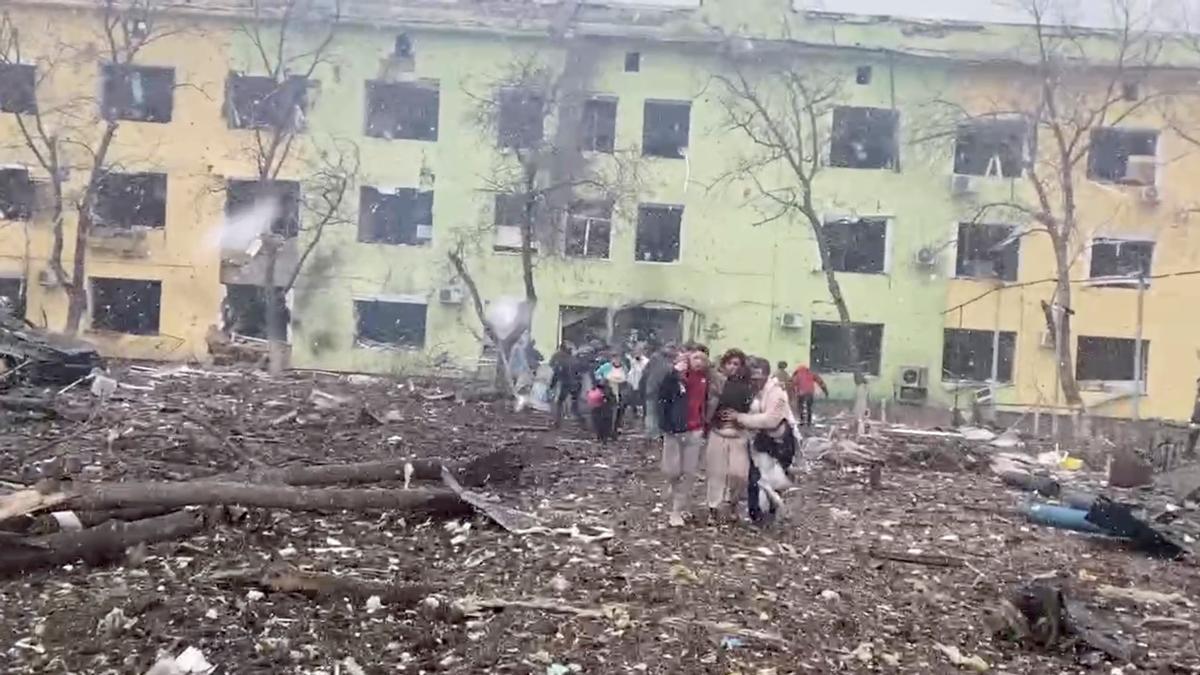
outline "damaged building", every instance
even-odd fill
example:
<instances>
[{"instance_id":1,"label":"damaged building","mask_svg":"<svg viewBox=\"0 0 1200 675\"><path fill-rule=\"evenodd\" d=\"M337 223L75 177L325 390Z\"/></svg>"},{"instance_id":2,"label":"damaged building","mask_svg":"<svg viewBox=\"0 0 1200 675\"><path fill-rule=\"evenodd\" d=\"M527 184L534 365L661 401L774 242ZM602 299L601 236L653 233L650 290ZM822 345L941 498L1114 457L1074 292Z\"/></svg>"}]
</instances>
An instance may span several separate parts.
<instances>
[{"instance_id":1,"label":"damaged building","mask_svg":"<svg viewBox=\"0 0 1200 675\"><path fill-rule=\"evenodd\" d=\"M718 351L731 346L822 370L836 397L849 398L855 368L867 374L872 399L964 408L984 392L1015 411L1062 406L1040 302L1049 299L1055 267L1049 243L1020 212L977 208L1024 193L1029 163L1050 146L1034 119L979 104L1005 98L1030 65L1011 61L1007 48L1024 37L1019 23L956 16L877 17L866 0L835 15L806 0L764 0L745 6L721 0L612 0L575 6L495 2L389 3L344 2L331 57L304 76L267 73L242 24L253 12L203 0L164 9L205 29L173 33L139 53L133 64L83 64L59 75L31 65L64 39L87 43L100 16L83 0L11 4L15 24L53 25L62 35L25 31L24 61L0 63L0 135L17 138L16 119L79 98L77 87L101 93L88 110L97 128L117 121L112 158L96 185L85 269L89 302L81 330L112 357L207 360L209 333L263 340L271 305L279 309L295 366L370 372L418 371L441 363L470 374L485 357L471 296L446 259L460 250L486 304L524 297L522 233L530 227L538 298L532 334L543 346L559 341L704 341ZM1200 366L1195 339L1170 331L1170 317L1200 294L1200 276L1186 274L1200 257L1187 190L1200 155L1148 107L1089 135L1090 150L1079 166L1081 220L1087 223L1076 266L1072 358L1089 403L1114 416L1134 414L1130 394L1141 388L1139 415L1185 418ZM795 213L779 218L755 191L788 175L772 167L769 180L726 179L755 144L727 123L719 73L729 73L731 48L717 47L733 33L752 48L812 63L834 93L823 108L814 207L851 316L858 362L851 362L810 225ZM0 154L0 302L33 321L64 326L68 300L49 262L52 246L46 171L19 145ZM541 188L588 165L637 184L530 199L499 184L523 157L541 152L548 164L534 173ZM318 182L319 168L339 150L326 139L341 139L354 146L356 174L334 201ZM553 111L547 92L510 79L530 53L570 101ZM288 159L264 180L254 151L278 129L290 140ZM331 24L318 5L299 4L300 24L326 30ZM939 120L929 111L946 101L970 112L965 118ZM1151 82L1128 82L1119 92L1125 104L1147 95ZM64 219L69 243L79 214L68 206ZM72 171L65 186L77 194L86 176ZM791 43L780 40L779 16L786 17ZM480 101L489 101L492 119L480 121Z\"/></svg>"}]
</instances>

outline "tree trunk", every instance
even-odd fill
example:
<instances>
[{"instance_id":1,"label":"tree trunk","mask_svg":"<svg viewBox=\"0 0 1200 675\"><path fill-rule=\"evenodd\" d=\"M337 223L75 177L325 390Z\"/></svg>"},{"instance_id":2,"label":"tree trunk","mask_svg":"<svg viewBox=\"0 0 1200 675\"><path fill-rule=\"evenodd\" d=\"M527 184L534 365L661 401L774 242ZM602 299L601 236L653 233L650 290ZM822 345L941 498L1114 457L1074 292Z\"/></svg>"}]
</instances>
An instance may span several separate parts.
<instances>
[{"instance_id":1,"label":"tree trunk","mask_svg":"<svg viewBox=\"0 0 1200 675\"><path fill-rule=\"evenodd\" d=\"M358 463L304 466L253 472L246 479L258 484L280 484L296 486L317 486L370 483L405 480L406 467L412 466L412 474L408 477L413 481L442 481L443 462L437 458L374 460ZM523 463L521 452L510 449L499 449L472 459L464 464L447 466L462 486L479 488L487 485L515 481L519 476ZM207 480L238 480L237 475L211 478Z\"/></svg>"},{"instance_id":2,"label":"tree trunk","mask_svg":"<svg viewBox=\"0 0 1200 675\"><path fill-rule=\"evenodd\" d=\"M65 330L66 334L74 334L78 332L88 305L85 271L88 246L88 236L91 226L90 199L85 198L78 212L71 278L65 288L68 298L68 309Z\"/></svg>"},{"instance_id":3,"label":"tree trunk","mask_svg":"<svg viewBox=\"0 0 1200 675\"><path fill-rule=\"evenodd\" d=\"M281 299L275 285L275 279L280 246L279 242L272 241L267 244L265 278L259 291L263 292L266 315L265 319L268 344L268 370L273 375L279 375L285 370L288 350L287 337L287 327L283 320L283 309Z\"/></svg>"},{"instance_id":4,"label":"tree trunk","mask_svg":"<svg viewBox=\"0 0 1200 675\"><path fill-rule=\"evenodd\" d=\"M46 495L45 503L53 503L61 510L97 510L141 506L180 507L191 505L241 505L251 507L323 512L346 510L369 511L394 510L430 515L454 517L471 515L473 509L452 492L444 489L384 490L350 489L315 489L208 481L192 481L180 483L143 482L113 483L79 483L62 486L63 500L55 500L56 494ZM0 499L0 512L5 511L9 497L21 496L20 492Z\"/></svg>"},{"instance_id":5,"label":"tree trunk","mask_svg":"<svg viewBox=\"0 0 1200 675\"><path fill-rule=\"evenodd\" d=\"M1054 319L1056 334L1056 365L1058 369L1060 385L1067 404L1082 409L1082 399L1075 375L1071 346L1073 332L1070 311L1072 294L1069 275L1069 267L1065 264L1065 251L1059 264L1059 272L1055 292L1055 306L1051 308Z\"/></svg>"},{"instance_id":6,"label":"tree trunk","mask_svg":"<svg viewBox=\"0 0 1200 675\"><path fill-rule=\"evenodd\" d=\"M12 576L33 570L69 564L81 559L91 564L103 564L121 559L126 548L138 544L178 539L197 533L205 527L205 516L199 511L182 511L167 515L133 522L110 521L100 526L76 532L62 532L31 540L24 546L21 541L0 546L0 576Z\"/></svg>"}]
</instances>

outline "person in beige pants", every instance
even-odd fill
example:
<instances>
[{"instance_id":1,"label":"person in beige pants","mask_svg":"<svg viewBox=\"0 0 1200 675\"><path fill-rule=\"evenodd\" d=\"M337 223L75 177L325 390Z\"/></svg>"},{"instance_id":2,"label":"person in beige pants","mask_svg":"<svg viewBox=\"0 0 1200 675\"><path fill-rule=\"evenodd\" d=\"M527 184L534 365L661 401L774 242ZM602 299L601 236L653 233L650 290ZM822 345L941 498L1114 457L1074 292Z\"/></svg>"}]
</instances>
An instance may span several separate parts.
<instances>
[{"instance_id":1,"label":"person in beige pants","mask_svg":"<svg viewBox=\"0 0 1200 675\"><path fill-rule=\"evenodd\" d=\"M684 524L683 514L691 494L705 440L704 433L707 418L705 412L707 402L709 375L707 355L699 351L679 355L670 371L663 379L655 393L653 401L647 400L647 411L653 405L658 407L658 416L664 435L662 470L667 480L666 499L669 510L669 526L678 528Z\"/></svg>"},{"instance_id":2,"label":"person in beige pants","mask_svg":"<svg viewBox=\"0 0 1200 675\"><path fill-rule=\"evenodd\" d=\"M705 455L707 503L711 516L715 518L724 505L728 505L728 515L736 515L737 505L746 493L750 464L747 432L736 424L736 415L749 411L754 392L747 376L745 353L735 349L725 353L720 362L720 377L714 377L709 387L708 406L710 431Z\"/></svg>"}]
</instances>

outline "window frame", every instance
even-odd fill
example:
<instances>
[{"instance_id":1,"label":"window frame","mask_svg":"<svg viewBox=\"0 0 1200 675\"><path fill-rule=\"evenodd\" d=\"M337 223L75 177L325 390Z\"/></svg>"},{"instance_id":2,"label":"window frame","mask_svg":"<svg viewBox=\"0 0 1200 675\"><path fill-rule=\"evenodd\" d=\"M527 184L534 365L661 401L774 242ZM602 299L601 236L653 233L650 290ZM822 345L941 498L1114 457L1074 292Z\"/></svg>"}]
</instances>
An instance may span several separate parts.
<instances>
[{"instance_id":1,"label":"window frame","mask_svg":"<svg viewBox=\"0 0 1200 675\"><path fill-rule=\"evenodd\" d=\"M152 279L88 276L88 330L94 332L105 332L123 335L146 336L157 336L162 334L162 317L163 281L159 279ZM96 297L97 282L114 282L143 283L156 290L158 297L157 310L154 316L154 330L138 331L123 330L97 324L97 311L101 306Z\"/></svg>"},{"instance_id":2,"label":"window frame","mask_svg":"<svg viewBox=\"0 0 1200 675\"><path fill-rule=\"evenodd\" d=\"M891 229L890 225L894 218L886 215L862 216L828 215L823 219L822 232L830 257L830 261L834 272L846 274L879 275L887 275L890 271L890 251ZM834 245L843 242L834 242L829 236L829 226L851 226L873 222L881 222L883 226L883 233L879 269L866 271L840 269L834 264ZM855 251L858 239L845 242L847 251Z\"/></svg>"},{"instance_id":3,"label":"window frame","mask_svg":"<svg viewBox=\"0 0 1200 675\"><path fill-rule=\"evenodd\" d=\"M955 229L956 235L955 248L954 279L982 281L1000 281L1011 284L1019 279L1020 272L1021 243L1020 226L1001 223L957 222ZM1008 234L999 240L1012 239L1003 249L993 252L994 262L1003 262L1007 256L1011 256L1012 268L1011 272L1004 274L983 275L973 274L963 268L966 264L983 260L979 258L967 258L964 248L964 230L968 228L985 228L990 230L1003 228L1008 230ZM1004 249L1011 250L1010 254Z\"/></svg>"},{"instance_id":4,"label":"window frame","mask_svg":"<svg viewBox=\"0 0 1200 675\"><path fill-rule=\"evenodd\" d=\"M353 344L356 348L387 351L404 351L415 352L424 350L428 342L429 318L429 303L423 298L412 296L353 296L352 301L352 309L354 320ZM421 331L419 344L411 344L396 342L387 342L364 337L361 331L363 319L360 310L360 304L392 304L423 308Z\"/></svg>"},{"instance_id":5,"label":"window frame","mask_svg":"<svg viewBox=\"0 0 1200 675\"><path fill-rule=\"evenodd\" d=\"M865 106L840 105L834 107L831 116L830 136L828 150L828 164L829 168L873 171L897 171L900 166L900 132L901 118L900 111L896 109ZM850 153L848 147L838 152L839 130L839 115L847 114L852 111L862 111L866 113L866 122L870 131L871 115L875 113L886 113L885 117L890 117L892 125L889 149L890 155L886 161L877 166L855 166L849 163ZM848 121L842 126L850 125Z\"/></svg>"},{"instance_id":6,"label":"window frame","mask_svg":"<svg viewBox=\"0 0 1200 675\"><path fill-rule=\"evenodd\" d=\"M835 342L840 341L843 328L842 322L814 320L810 324L809 362L814 370L824 373L835 374L852 374L854 369L845 369L845 364L830 365L817 358L817 335L818 327L822 330L836 330L838 336ZM856 321L851 323L856 329L856 339L861 340L862 333L857 332L861 327L878 328L878 345L875 358L868 361L864 375L868 377L878 377L882 371L884 342L886 324Z\"/></svg>"},{"instance_id":7,"label":"window frame","mask_svg":"<svg viewBox=\"0 0 1200 675\"><path fill-rule=\"evenodd\" d=\"M941 367L942 382L973 384L987 384L991 382L990 376L992 357L991 353L995 340L995 331L983 329L974 329L954 327L944 327L943 332L943 345ZM967 338L974 337L981 338L978 342L983 343L985 337L988 352L986 362L988 376L981 379L974 377L962 377L957 373L949 375L947 365L951 343L951 333L968 334ZM1015 381L1017 338L1017 331L999 331L1000 349L997 377L997 384L1010 384ZM958 346L960 350L969 352L976 351L976 347L970 343Z\"/></svg>"},{"instance_id":8,"label":"window frame","mask_svg":"<svg viewBox=\"0 0 1200 675\"><path fill-rule=\"evenodd\" d=\"M174 90L176 86L176 69L171 66L156 66L137 64L118 64L108 62L100 64L101 74L99 86L101 90L99 105L102 119L155 124L170 124L174 118ZM118 93L112 78L123 73L127 77L131 73L147 74L169 79L169 93L164 111L166 115L155 115L131 116L129 111L137 109L137 103L132 101L132 93L130 93L131 102L128 107L119 108L110 101L110 97ZM144 84L143 86L148 92L149 86Z\"/></svg>"},{"instance_id":9,"label":"window frame","mask_svg":"<svg viewBox=\"0 0 1200 675\"><path fill-rule=\"evenodd\" d=\"M389 188L381 186L363 184L359 186L358 217L356 236L356 243L374 245L426 247L431 245L434 232L434 212L435 190L422 190L416 187L399 187ZM391 230L380 230L374 221L379 209L394 199L408 205L407 215L412 219L412 240L401 240L390 237L364 238L364 232L377 235ZM375 210L368 213L367 193L374 193ZM417 212L428 215L428 223L417 222L421 219L412 215ZM422 227L428 227L428 237L422 236ZM366 227L366 218L372 218L371 228ZM405 212L400 212L400 218L403 225Z\"/></svg>"},{"instance_id":10,"label":"window frame","mask_svg":"<svg viewBox=\"0 0 1200 675\"><path fill-rule=\"evenodd\" d=\"M96 228L102 228L117 231L131 231L141 229L166 230L170 199L170 178L168 173L155 171L126 172L104 171L98 176L91 206L92 225ZM128 196L106 194L106 181L114 176L118 176L125 180L153 179L155 183L161 183L162 198L161 202L161 216L154 223L136 222L119 222L106 219L102 213L101 200L107 198L120 202ZM155 216L160 215L155 208ZM124 189L128 191L128 183Z\"/></svg>"},{"instance_id":11,"label":"window frame","mask_svg":"<svg viewBox=\"0 0 1200 675\"><path fill-rule=\"evenodd\" d=\"M365 81L363 132L365 136L386 141L403 140L425 142L437 142L439 138L441 109L440 81L435 79L393 82L375 79ZM430 101L420 101L421 105L400 105L394 113L393 118L398 119L402 116L397 111L410 111L420 109L432 115L432 126L426 128L425 133L395 133L406 128L403 124L394 125L390 133L378 130L380 125L372 125L372 112L383 107L378 104L389 90L397 90L396 96L402 99L415 92L431 95L432 111L425 108L430 105ZM413 125L420 129L421 125Z\"/></svg>"},{"instance_id":12,"label":"window frame","mask_svg":"<svg viewBox=\"0 0 1200 675\"><path fill-rule=\"evenodd\" d=\"M692 101L657 99L646 99L643 103L641 150L641 156L663 159L686 159L690 145ZM652 108L661 108L668 109L686 109L682 133L683 145L675 144L673 152L668 150L664 144L660 143L662 139L652 140L659 136L666 136L660 131L652 130L650 123ZM666 113L657 113L661 115Z\"/></svg>"},{"instance_id":13,"label":"window frame","mask_svg":"<svg viewBox=\"0 0 1200 675\"><path fill-rule=\"evenodd\" d=\"M994 115L965 120L959 123L955 128L953 163L953 174L988 179L1014 180L1024 177L1028 166L1036 150L1036 128L1025 116L1012 116ZM964 169L969 169L962 160L962 154L959 149L965 132L969 133L971 127L985 127L990 124L997 125L1010 125L1021 129L1019 152L1012 160L1016 163L1016 174L1005 174L1005 162L1000 153L993 154L992 159L998 160L1000 172L996 175L990 175L986 170L991 167L991 158L983 173L975 173ZM987 141L987 133L976 130L975 134ZM1004 133L994 135L1005 138ZM987 145L982 140L979 145ZM996 144L1003 147L1002 143Z\"/></svg>"},{"instance_id":14,"label":"window frame","mask_svg":"<svg viewBox=\"0 0 1200 675\"><path fill-rule=\"evenodd\" d=\"M683 260L683 231L685 207L681 204L643 203L638 205L637 220L635 227L634 258L634 263L661 265L677 265ZM644 260L638 254L643 224L643 212L657 210L677 211L679 215L676 231L676 257L672 260Z\"/></svg>"},{"instance_id":15,"label":"window frame","mask_svg":"<svg viewBox=\"0 0 1200 675\"><path fill-rule=\"evenodd\" d=\"M1154 255L1157 248L1157 242L1152 239L1124 238L1116 237L1102 237L1098 236L1092 238L1088 248L1088 274L1087 285L1094 287L1137 289L1139 284L1139 278L1146 288L1150 287L1153 273ZM1149 254L1145 259L1145 266L1140 275L1123 275L1119 273L1112 275L1096 275L1096 247L1115 245L1114 258L1119 267L1121 248L1125 246L1150 246Z\"/></svg>"},{"instance_id":16,"label":"window frame","mask_svg":"<svg viewBox=\"0 0 1200 675\"><path fill-rule=\"evenodd\" d=\"M1137 373L1133 363L1133 357L1137 352L1137 338L1087 335L1076 335L1075 365L1075 377L1083 388L1093 388L1116 384L1132 384L1136 381L1134 377ZM1130 379L1085 377L1083 372L1084 346L1085 342L1098 342L1109 341L1127 343L1131 352L1129 361ZM1141 375L1142 393L1146 392L1148 376L1149 356L1151 341L1143 338L1141 357L1142 362ZM1112 364L1112 359L1104 359L1105 364Z\"/></svg>"}]
</instances>

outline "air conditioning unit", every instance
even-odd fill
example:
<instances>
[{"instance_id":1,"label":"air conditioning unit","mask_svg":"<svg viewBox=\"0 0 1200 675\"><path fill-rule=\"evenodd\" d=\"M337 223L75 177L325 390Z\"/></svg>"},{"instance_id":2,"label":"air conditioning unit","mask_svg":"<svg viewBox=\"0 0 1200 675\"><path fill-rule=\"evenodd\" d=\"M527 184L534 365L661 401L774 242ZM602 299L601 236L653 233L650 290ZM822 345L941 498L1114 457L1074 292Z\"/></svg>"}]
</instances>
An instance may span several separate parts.
<instances>
[{"instance_id":1,"label":"air conditioning unit","mask_svg":"<svg viewBox=\"0 0 1200 675\"><path fill-rule=\"evenodd\" d=\"M938 251L931 247L923 247L917 251L914 257L914 262L918 267L927 268L932 268L936 266L938 258Z\"/></svg>"},{"instance_id":2,"label":"air conditioning unit","mask_svg":"<svg viewBox=\"0 0 1200 675\"><path fill-rule=\"evenodd\" d=\"M517 226L496 226L495 233L494 247L501 249L520 249L522 244L521 241L521 229Z\"/></svg>"},{"instance_id":3,"label":"air conditioning unit","mask_svg":"<svg viewBox=\"0 0 1200 675\"><path fill-rule=\"evenodd\" d=\"M795 330L803 328L805 324L803 314L789 312L787 313L783 313L780 317L780 326L785 329Z\"/></svg>"},{"instance_id":4,"label":"air conditioning unit","mask_svg":"<svg viewBox=\"0 0 1200 675\"><path fill-rule=\"evenodd\" d=\"M1038 346L1042 349L1054 350L1056 348L1055 339L1052 333L1048 331L1043 331L1039 333L1039 341Z\"/></svg>"},{"instance_id":5,"label":"air conditioning unit","mask_svg":"<svg viewBox=\"0 0 1200 675\"><path fill-rule=\"evenodd\" d=\"M951 177L951 194L957 196L963 196L975 194L977 191L975 176L956 174Z\"/></svg>"},{"instance_id":6,"label":"air conditioning unit","mask_svg":"<svg viewBox=\"0 0 1200 675\"><path fill-rule=\"evenodd\" d=\"M1160 201L1160 192L1157 186L1149 185L1141 189L1139 195L1141 201L1146 204L1158 204Z\"/></svg>"},{"instance_id":7,"label":"air conditioning unit","mask_svg":"<svg viewBox=\"0 0 1200 675\"><path fill-rule=\"evenodd\" d=\"M1137 185L1152 186L1156 183L1157 163L1157 158L1149 155L1132 155L1127 158L1126 170L1124 178L1126 183Z\"/></svg>"},{"instance_id":8,"label":"air conditioning unit","mask_svg":"<svg viewBox=\"0 0 1200 675\"><path fill-rule=\"evenodd\" d=\"M415 235L418 240L428 241L432 239L433 235L433 229L432 225L417 225Z\"/></svg>"},{"instance_id":9,"label":"air conditioning unit","mask_svg":"<svg viewBox=\"0 0 1200 675\"><path fill-rule=\"evenodd\" d=\"M453 305L462 304L464 299L464 295L462 289L455 287L444 287L438 290L438 301L443 304Z\"/></svg>"},{"instance_id":10,"label":"air conditioning unit","mask_svg":"<svg viewBox=\"0 0 1200 675\"><path fill-rule=\"evenodd\" d=\"M901 386L898 391L896 397L899 402L911 404L920 404L925 402L928 397L928 389L925 387L917 387Z\"/></svg>"},{"instance_id":11,"label":"air conditioning unit","mask_svg":"<svg viewBox=\"0 0 1200 675\"><path fill-rule=\"evenodd\" d=\"M928 384L928 368L921 366L902 366L899 370L899 379L901 387L927 388Z\"/></svg>"}]
</instances>

